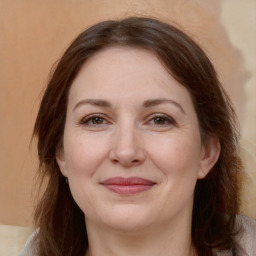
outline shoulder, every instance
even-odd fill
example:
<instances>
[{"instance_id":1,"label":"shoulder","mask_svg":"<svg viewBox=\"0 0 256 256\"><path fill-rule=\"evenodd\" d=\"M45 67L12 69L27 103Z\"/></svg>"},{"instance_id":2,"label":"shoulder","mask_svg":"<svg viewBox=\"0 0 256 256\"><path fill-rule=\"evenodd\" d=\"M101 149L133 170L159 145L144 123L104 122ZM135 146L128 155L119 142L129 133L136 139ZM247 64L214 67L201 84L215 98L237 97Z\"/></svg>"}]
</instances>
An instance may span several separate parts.
<instances>
[{"instance_id":1,"label":"shoulder","mask_svg":"<svg viewBox=\"0 0 256 256\"><path fill-rule=\"evenodd\" d=\"M23 249L18 256L34 256L36 255L36 251L35 247L36 249L35 240L37 235L39 231L39 229L36 229L30 236L27 241L24 248Z\"/></svg>"},{"instance_id":2,"label":"shoulder","mask_svg":"<svg viewBox=\"0 0 256 256\"><path fill-rule=\"evenodd\" d=\"M243 226L244 227L244 231L251 232L253 234L255 234L256 232L255 227L256 229L256 220L246 216L241 215L237 215L236 218L237 223Z\"/></svg>"},{"instance_id":3,"label":"shoulder","mask_svg":"<svg viewBox=\"0 0 256 256\"><path fill-rule=\"evenodd\" d=\"M256 242L255 244L256 238L256 220L250 218L245 216L239 215L237 217L237 226L239 230L239 232L237 235L237 240L240 245L243 249L248 255L248 256L255 255L256 255Z\"/></svg>"},{"instance_id":4,"label":"shoulder","mask_svg":"<svg viewBox=\"0 0 256 256\"><path fill-rule=\"evenodd\" d=\"M236 215L236 225L237 233L235 237L235 238L237 242L240 247L240 253L236 254L239 256L255 256L256 254L256 242L255 244L256 238L256 222L255 220L245 216L240 215ZM231 256L234 254L229 250L221 251L217 250L213 252L215 256Z\"/></svg>"}]
</instances>

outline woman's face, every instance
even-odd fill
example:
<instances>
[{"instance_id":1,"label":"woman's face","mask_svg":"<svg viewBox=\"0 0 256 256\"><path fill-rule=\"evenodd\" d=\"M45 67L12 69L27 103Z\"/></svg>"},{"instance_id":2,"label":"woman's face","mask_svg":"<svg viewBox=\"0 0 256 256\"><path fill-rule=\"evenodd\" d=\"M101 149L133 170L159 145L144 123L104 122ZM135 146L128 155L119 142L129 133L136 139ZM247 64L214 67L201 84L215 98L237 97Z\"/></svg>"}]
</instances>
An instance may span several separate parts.
<instances>
[{"instance_id":1,"label":"woman's face","mask_svg":"<svg viewBox=\"0 0 256 256\"><path fill-rule=\"evenodd\" d=\"M85 63L73 83L69 95L63 143L63 150L58 153L57 160L63 174L68 177L70 189L74 199L85 214L87 224L95 225L122 230L135 230L173 223L181 223L181 220L191 221L194 188L197 180L204 177L215 162L216 158L212 159L212 151L202 145L197 116L187 89L176 81L166 70L155 55L146 50L123 47L114 47L99 52Z\"/></svg>"}]
</instances>

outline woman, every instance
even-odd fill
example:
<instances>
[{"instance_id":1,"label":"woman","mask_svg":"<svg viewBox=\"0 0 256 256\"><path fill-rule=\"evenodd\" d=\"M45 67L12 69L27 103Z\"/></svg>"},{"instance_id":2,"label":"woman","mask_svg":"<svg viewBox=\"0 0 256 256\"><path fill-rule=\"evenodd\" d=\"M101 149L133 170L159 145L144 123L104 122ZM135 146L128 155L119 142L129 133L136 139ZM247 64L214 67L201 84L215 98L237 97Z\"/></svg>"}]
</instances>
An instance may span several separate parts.
<instances>
[{"instance_id":1,"label":"woman","mask_svg":"<svg viewBox=\"0 0 256 256\"><path fill-rule=\"evenodd\" d=\"M63 55L54 72L43 97L33 133L38 139L38 151L42 181L47 180L48 184L45 192L36 210L35 221L39 228L30 239L22 255L79 255L83 256L114 255L122 256L127 255L184 255L255 255L255 249L252 240L255 235L255 222L246 217L236 216L239 210L239 178L242 168L238 150L238 132L235 114L229 99L220 84L212 64L198 45L178 29L154 19L134 17L118 21L108 21L97 24L80 34Z\"/></svg>"}]
</instances>

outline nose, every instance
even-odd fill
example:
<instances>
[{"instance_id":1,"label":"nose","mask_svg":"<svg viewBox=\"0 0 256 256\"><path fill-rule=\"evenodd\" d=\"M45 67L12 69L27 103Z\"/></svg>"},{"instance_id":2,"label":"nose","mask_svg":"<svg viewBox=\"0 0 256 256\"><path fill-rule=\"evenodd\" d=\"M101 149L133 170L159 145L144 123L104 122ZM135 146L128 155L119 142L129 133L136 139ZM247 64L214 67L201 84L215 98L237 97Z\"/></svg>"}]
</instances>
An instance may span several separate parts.
<instances>
[{"instance_id":1,"label":"nose","mask_svg":"<svg viewBox=\"0 0 256 256\"><path fill-rule=\"evenodd\" d=\"M142 164L145 161L146 157L146 153L144 149L144 146L142 142L142 139L138 133L135 128L130 130L127 126L126 129L119 129L113 136L112 147L110 152L109 155L110 160L114 163L118 163L124 167L130 167Z\"/></svg>"}]
</instances>

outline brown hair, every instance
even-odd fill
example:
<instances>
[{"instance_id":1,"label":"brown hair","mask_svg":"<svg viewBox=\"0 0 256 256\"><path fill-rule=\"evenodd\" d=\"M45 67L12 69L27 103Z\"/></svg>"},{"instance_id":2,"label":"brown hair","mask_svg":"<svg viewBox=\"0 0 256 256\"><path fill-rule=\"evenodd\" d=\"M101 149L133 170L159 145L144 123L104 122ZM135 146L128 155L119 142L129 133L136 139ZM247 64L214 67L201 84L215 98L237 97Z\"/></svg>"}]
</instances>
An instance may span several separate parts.
<instances>
[{"instance_id":1,"label":"brown hair","mask_svg":"<svg viewBox=\"0 0 256 256\"><path fill-rule=\"evenodd\" d=\"M84 255L88 245L86 230L83 213L73 200L68 186L65 182L65 178L61 173L55 159L56 153L61 147L66 115L68 94L72 82L87 59L103 49L117 45L143 48L155 53L173 77L184 86L190 92L199 121L201 133L203 140L210 134L216 134L220 140L221 150L219 159L206 178L197 182L195 190L192 226L192 238L199 255L212 255L212 249L230 249L235 253L237 247L234 237L235 232L234 228L235 216L239 208L239 174L242 168L240 158L238 154L238 133L236 117L228 97L219 82L213 66L205 54L197 44L181 31L171 25L149 18L134 17L116 21L106 21L95 25L81 33L68 48L56 66L43 97L35 125L34 134L38 139L38 154L40 162L40 172L42 181L48 177L48 184L43 196L38 205L35 214L35 222L41 228L37 237L38 252L40 256L50 256Z\"/></svg>"}]
</instances>

